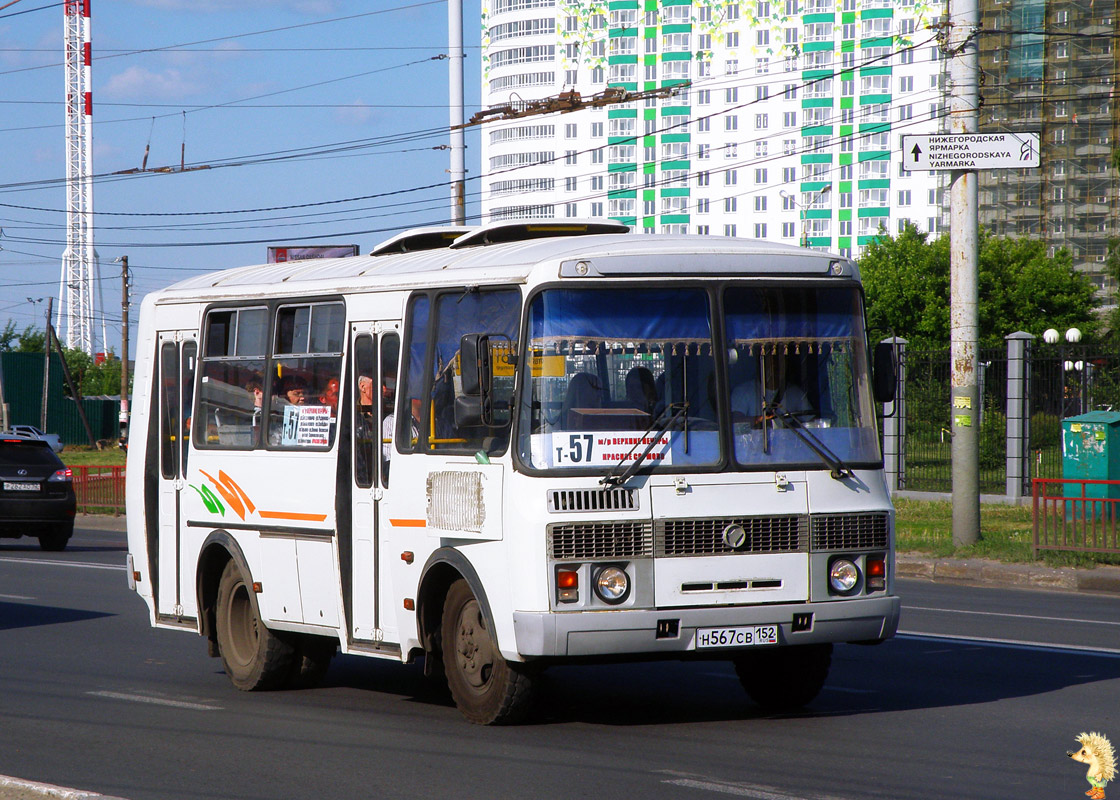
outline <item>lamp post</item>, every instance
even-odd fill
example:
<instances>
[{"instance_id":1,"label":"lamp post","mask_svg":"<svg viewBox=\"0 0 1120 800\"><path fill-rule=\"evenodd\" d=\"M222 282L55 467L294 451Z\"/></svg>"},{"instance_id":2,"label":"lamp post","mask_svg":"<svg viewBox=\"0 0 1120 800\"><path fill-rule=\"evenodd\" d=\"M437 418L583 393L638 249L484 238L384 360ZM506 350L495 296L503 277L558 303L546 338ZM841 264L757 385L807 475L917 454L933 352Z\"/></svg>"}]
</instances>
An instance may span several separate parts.
<instances>
[{"instance_id":1,"label":"lamp post","mask_svg":"<svg viewBox=\"0 0 1120 800\"><path fill-rule=\"evenodd\" d=\"M801 246L807 248L809 240L807 228L807 222L806 211L814 207L818 200L831 190L833 185L829 184L812 194L808 203L803 203L798 200L795 194L784 191L780 191L780 196L790 201L799 211L799 215L801 234L800 242Z\"/></svg>"},{"instance_id":2,"label":"lamp post","mask_svg":"<svg viewBox=\"0 0 1120 800\"><path fill-rule=\"evenodd\" d=\"M124 443L127 439L129 416L129 400L128 395L129 371L129 275L128 256L124 255L114 259L114 263L122 263L122 296L121 371L119 425L120 431L120 442Z\"/></svg>"},{"instance_id":3,"label":"lamp post","mask_svg":"<svg viewBox=\"0 0 1120 800\"><path fill-rule=\"evenodd\" d=\"M1082 360L1073 361L1066 359L1066 348L1064 344L1059 351L1061 366L1062 388L1062 414L1063 418L1069 415L1070 406L1069 387L1067 379L1067 373L1076 371L1078 375L1077 387L1078 393L1076 404L1077 413L1083 413L1084 387L1087 364ZM1071 327L1066 331L1064 336L1065 342L1071 345L1077 344L1082 339L1082 333L1077 327ZM1049 344L1058 344L1061 338L1059 332L1055 329L1051 328L1044 331L1043 336L1044 341Z\"/></svg>"}]
</instances>

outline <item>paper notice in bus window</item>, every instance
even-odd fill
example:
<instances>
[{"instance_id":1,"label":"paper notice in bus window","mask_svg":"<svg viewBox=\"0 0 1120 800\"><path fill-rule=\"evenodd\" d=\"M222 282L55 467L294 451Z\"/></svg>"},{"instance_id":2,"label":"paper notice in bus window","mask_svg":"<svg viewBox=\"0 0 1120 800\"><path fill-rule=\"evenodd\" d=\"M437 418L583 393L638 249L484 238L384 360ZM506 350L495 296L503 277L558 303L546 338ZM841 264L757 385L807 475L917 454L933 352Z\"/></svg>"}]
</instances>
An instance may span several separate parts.
<instances>
[{"instance_id":1,"label":"paper notice in bus window","mask_svg":"<svg viewBox=\"0 0 1120 800\"><path fill-rule=\"evenodd\" d=\"M558 432L532 435L531 440L533 464L540 468L583 467L600 467L632 462L640 458L652 440L653 445L643 465L672 465L672 451L670 445L670 434L664 434L654 439L634 431L597 431L593 432Z\"/></svg>"},{"instance_id":2,"label":"paper notice in bus window","mask_svg":"<svg viewBox=\"0 0 1120 800\"><path fill-rule=\"evenodd\" d=\"M282 446L328 446L331 417L330 406L285 406L281 442Z\"/></svg>"}]
</instances>

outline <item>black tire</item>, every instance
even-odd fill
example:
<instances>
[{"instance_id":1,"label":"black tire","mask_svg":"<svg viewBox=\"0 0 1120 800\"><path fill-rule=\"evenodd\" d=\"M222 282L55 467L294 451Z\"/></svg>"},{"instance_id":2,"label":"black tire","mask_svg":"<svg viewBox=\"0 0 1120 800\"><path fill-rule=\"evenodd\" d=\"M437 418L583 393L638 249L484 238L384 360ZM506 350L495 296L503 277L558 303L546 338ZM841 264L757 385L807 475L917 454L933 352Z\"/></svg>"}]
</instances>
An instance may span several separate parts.
<instances>
[{"instance_id":1,"label":"black tire","mask_svg":"<svg viewBox=\"0 0 1120 800\"><path fill-rule=\"evenodd\" d=\"M41 533L37 536L41 550L51 552L60 552L65 549L73 533L73 522L60 524L54 527L47 532Z\"/></svg>"},{"instance_id":2,"label":"black tire","mask_svg":"<svg viewBox=\"0 0 1120 800\"><path fill-rule=\"evenodd\" d=\"M740 682L752 700L768 713L794 710L805 706L819 694L827 678L831 663L832 643L763 649L736 657L734 663Z\"/></svg>"},{"instance_id":3,"label":"black tire","mask_svg":"<svg viewBox=\"0 0 1120 800\"><path fill-rule=\"evenodd\" d=\"M279 689L287 680L293 669L294 649L288 641L268 629L262 622L254 593L234 562L230 561L223 570L218 589L216 607L216 628L219 651L224 668L235 687L243 691Z\"/></svg>"},{"instance_id":4,"label":"black tire","mask_svg":"<svg viewBox=\"0 0 1120 800\"><path fill-rule=\"evenodd\" d=\"M321 682L327 671L337 648L337 640L329 637L303 634L289 634L288 638L293 650L291 669L285 684L287 688L298 689L306 689L315 687Z\"/></svg>"},{"instance_id":5,"label":"black tire","mask_svg":"<svg viewBox=\"0 0 1120 800\"><path fill-rule=\"evenodd\" d=\"M457 708L470 722L487 725L513 724L524 720L532 704L536 676L522 664L507 662L498 650L491 631L487 627L480 603L474 596L465 580L460 579L451 585L445 600L441 629L442 656L448 686Z\"/></svg>"}]
</instances>

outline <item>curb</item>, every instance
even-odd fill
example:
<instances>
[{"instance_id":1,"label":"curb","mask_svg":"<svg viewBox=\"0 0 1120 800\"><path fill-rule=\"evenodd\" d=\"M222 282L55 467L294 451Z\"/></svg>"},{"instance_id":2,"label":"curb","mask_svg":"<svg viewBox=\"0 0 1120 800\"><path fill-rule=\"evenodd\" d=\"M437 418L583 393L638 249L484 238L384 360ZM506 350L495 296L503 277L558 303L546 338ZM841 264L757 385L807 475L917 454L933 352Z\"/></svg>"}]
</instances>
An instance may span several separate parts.
<instances>
[{"instance_id":1,"label":"curb","mask_svg":"<svg viewBox=\"0 0 1120 800\"><path fill-rule=\"evenodd\" d=\"M112 797L96 793L62 787L50 784L36 782L0 775L0 800L40 800L44 798L53 798L57 800L123 800L123 798Z\"/></svg>"},{"instance_id":2,"label":"curb","mask_svg":"<svg viewBox=\"0 0 1120 800\"><path fill-rule=\"evenodd\" d=\"M108 530L122 532L126 531L126 518L123 514L118 516L95 514L77 514L75 517L75 523L76 527L96 530Z\"/></svg>"},{"instance_id":3,"label":"curb","mask_svg":"<svg viewBox=\"0 0 1120 800\"><path fill-rule=\"evenodd\" d=\"M896 557L896 573L899 577L925 579L937 582L1039 589L1074 592L1120 594L1120 567L1103 566L1092 569L1074 568L1063 569L1025 564L1011 564L981 559L958 560L933 558L900 553Z\"/></svg>"}]
</instances>

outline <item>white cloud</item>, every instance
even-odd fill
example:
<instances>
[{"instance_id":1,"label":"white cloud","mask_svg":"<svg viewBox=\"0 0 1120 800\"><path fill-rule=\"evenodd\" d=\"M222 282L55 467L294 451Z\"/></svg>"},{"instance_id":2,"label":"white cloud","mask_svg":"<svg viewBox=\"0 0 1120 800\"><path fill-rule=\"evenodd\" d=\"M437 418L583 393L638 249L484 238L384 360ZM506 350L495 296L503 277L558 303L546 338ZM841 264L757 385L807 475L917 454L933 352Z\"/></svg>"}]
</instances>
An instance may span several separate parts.
<instances>
[{"instance_id":1,"label":"white cloud","mask_svg":"<svg viewBox=\"0 0 1120 800\"><path fill-rule=\"evenodd\" d=\"M206 88L197 81L185 75L178 69L171 68L156 73L141 66L132 66L112 76L99 90L99 95L113 99L175 100L191 95L197 94Z\"/></svg>"},{"instance_id":2,"label":"white cloud","mask_svg":"<svg viewBox=\"0 0 1120 800\"><path fill-rule=\"evenodd\" d=\"M347 106L335 110L335 118L340 124L353 125L364 125L373 117L373 109L366 103L360 100L356 100Z\"/></svg>"}]
</instances>

